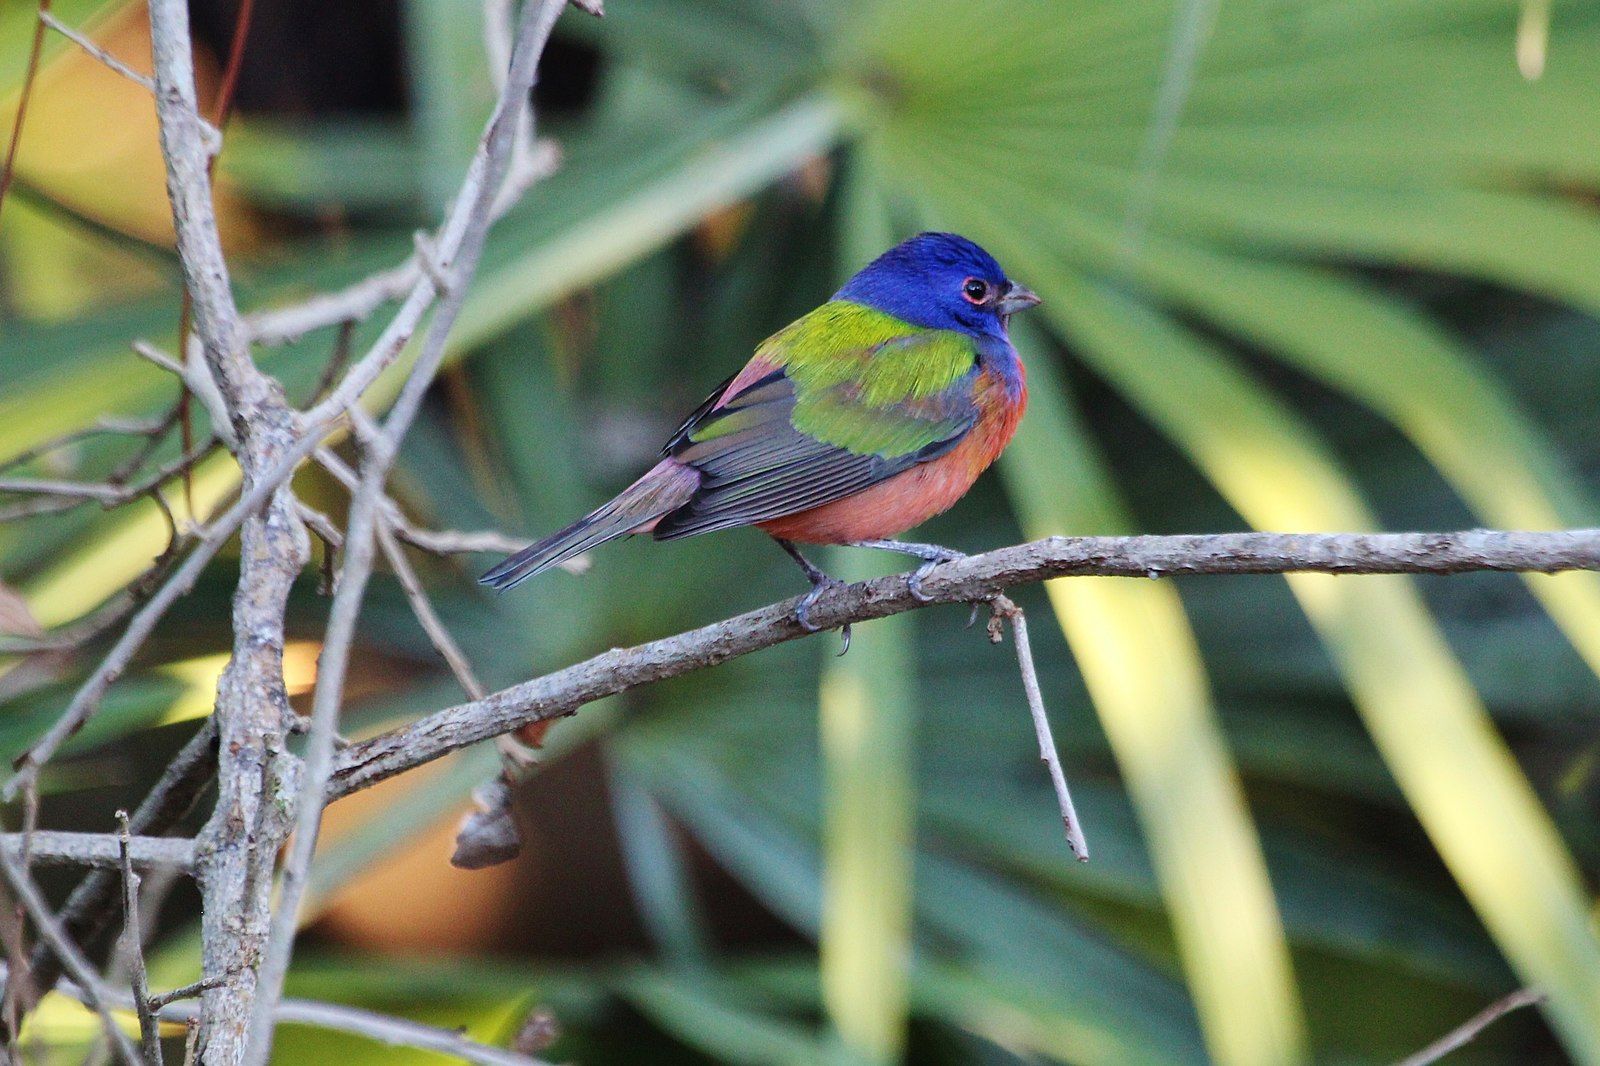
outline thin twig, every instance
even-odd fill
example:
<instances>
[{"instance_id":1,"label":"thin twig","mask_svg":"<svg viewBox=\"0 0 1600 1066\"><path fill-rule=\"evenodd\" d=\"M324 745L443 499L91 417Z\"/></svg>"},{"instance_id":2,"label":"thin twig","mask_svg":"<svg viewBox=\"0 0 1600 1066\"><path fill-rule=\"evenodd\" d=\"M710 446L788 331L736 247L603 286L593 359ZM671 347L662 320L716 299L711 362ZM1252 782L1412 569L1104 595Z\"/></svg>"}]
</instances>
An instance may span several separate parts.
<instances>
[{"instance_id":1,"label":"thin twig","mask_svg":"<svg viewBox=\"0 0 1600 1066\"><path fill-rule=\"evenodd\" d=\"M5 1029L4 1038L9 1062L18 1063L22 1062L17 1041L21 1016L36 1004L40 996L35 984L24 939L25 934L22 908L14 902L9 891L0 884L0 939L7 961L8 978L0 1005Z\"/></svg>"},{"instance_id":2,"label":"thin twig","mask_svg":"<svg viewBox=\"0 0 1600 1066\"><path fill-rule=\"evenodd\" d=\"M1600 569L1600 529L1555 532L1493 532L1362 534L1240 533L1180 536L1048 538L940 564L921 585L927 601L917 599L903 577L887 577L826 592L809 611L810 619L823 630L943 603L986 602L1009 587L1065 576L1159 577L1172 575L1313 572L1340 574L1451 574L1472 571L1556 572ZM645 684L716 665L736 657L809 635L795 618L793 599L678 635L626 649L616 649L470 703L442 710L400 729L355 744L339 755L328 795L335 799L474 743L535 723L571 714L586 703Z\"/></svg>"},{"instance_id":3,"label":"thin twig","mask_svg":"<svg viewBox=\"0 0 1600 1066\"><path fill-rule=\"evenodd\" d=\"M227 978L226 973L202 978L190 983L150 997L151 1007L158 1013L172 1003L197 997L210 990L219 987Z\"/></svg>"},{"instance_id":4,"label":"thin twig","mask_svg":"<svg viewBox=\"0 0 1600 1066\"><path fill-rule=\"evenodd\" d=\"M0 848L0 874L29 915L43 942L47 944L80 988L85 1004L98 1014L107 1036L126 1066L139 1066L139 1056L111 1013L111 996L77 946L67 934L26 871L4 850Z\"/></svg>"},{"instance_id":5,"label":"thin twig","mask_svg":"<svg viewBox=\"0 0 1600 1066\"><path fill-rule=\"evenodd\" d=\"M1069 790L1052 734L1042 695L1032 654L1024 611L1006 596L1000 595L991 600L993 615L990 633L991 639L997 642L1000 638L999 622L1007 621L1011 627L1023 686L1040 748L1040 758L1045 763L1055 792L1070 848L1079 861L1089 861L1089 850Z\"/></svg>"},{"instance_id":6,"label":"thin twig","mask_svg":"<svg viewBox=\"0 0 1600 1066\"><path fill-rule=\"evenodd\" d=\"M472 531L436 530L422 528L411 521L392 497L385 496L380 505L384 521L392 528L396 539L425 552L440 557L462 554L507 554L516 552L527 546L528 540L493 530ZM358 488L360 481L356 473L331 449L324 447L317 450L313 459L343 486L353 492ZM586 555L559 564L561 569L577 574L587 572L591 563Z\"/></svg>"},{"instance_id":7,"label":"thin twig","mask_svg":"<svg viewBox=\"0 0 1600 1066\"><path fill-rule=\"evenodd\" d=\"M477 869L509 861L521 852L521 838L511 813L512 790L535 764L529 750L516 738L508 735L496 738L502 757L502 769L497 776L474 791L475 810L464 817L451 858L451 864L464 869ZM412 607L415 617L470 699L481 699L486 692L468 659L434 609L424 587L399 542L397 524L400 508L390 499L384 497L378 527L379 544ZM317 456L334 477L353 490L359 484L355 474L325 448ZM364 425L357 415L358 428Z\"/></svg>"},{"instance_id":8,"label":"thin twig","mask_svg":"<svg viewBox=\"0 0 1600 1066\"><path fill-rule=\"evenodd\" d=\"M395 529L396 537L411 546L435 556L444 557L461 554L511 554L527 546L527 538L519 538L494 530L465 531L425 529L414 525ZM585 558L577 568L563 566L571 572L580 572L588 569L589 561Z\"/></svg>"},{"instance_id":9,"label":"thin twig","mask_svg":"<svg viewBox=\"0 0 1600 1066\"><path fill-rule=\"evenodd\" d=\"M340 388L340 403L327 394L308 411L308 420L319 421L336 415L376 377L404 344L421 319L408 304L416 298L421 313L437 294L415 252L395 266L364 278L334 292L320 294L281 307L254 312L246 317L246 327L253 342L270 348L291 343L316 330L364 321L385 305L407 298L408 306L401 311L401 328L392 327L368 352L383 364L364 368L362 378ZM533 150L515 159L493 207L491 217L497 221L531 184L555 171L561 159L557 146L550 142L535 142ZM447 224L430 240L435 252L445 258L459 246L459 230ZM462 192L475 187L480 175L470 170ZM426 281L427 294L419 296L419 284ZM329 394L326 384L317 392Z\"/></svg>"},{"instance_id":10,"label":"thin twig","mask_svg":"<svg viewBox=\"0 0 1600 1066\"><path fill-rule=\"evenodd\" d=\"M449 667L456 680L471 699L481 699L486 693L469 660L434 609L425 589L388 524L380 518L377 530L379 544L387 561L398 579L417 620L432 645Z\"/></svg>"},{"instance_id":11,"label":"thin twig","mask_svg":"<svg viewBox=\"0 0 1600 1066\"><path fill-rule=\"evenodd\" d=\"M274 1010L274 1022L298 1024L355 1034L390 1046L413 1048L450 1056L484 1066L546 1066L542 1062L527 1055L471 1040L458 1031L431 1026L359 1008L318 1001L285 998ZM151 997L160 1020L177 1023L196 1021L199 1015L196 1005L177 1002L169 995ZM87 998L81 985L62 980L60 992L83 1003ZM121 997L111 997L119 1007L128 1002ZM187 996L193 996L193 985Z\"/></svg>"},{"instance_id":12,"label":"thin twig","mask_svg":"<svg viewBox=\"0 0 1600 1066\"><path fill-rule=\"evenodd\" d=\"M340 324L330 355L309 398L308 405L313 404L322 398L344 371L349 361L356 325L356 321L348 320Z\"/></svg>"},{"instance_id":13,"label":"thin twig","mask_svg":"<svg viewBox=\"0 0 1600 1066\"><path fill-rule=\"evenodd\" d=\"M118 483L122 478L103 482L87 482L26 478L0 478L0 493L41 495L62 497L75 501L94 501L109 509L148 495L167 481L191 468L212 453L218 445L214 438L208 438L187 452L176 457L136 482Z\"/></svg>"},{"instance_id":14,"label":"thin twig","mask_svg":"<svg viewBox=\"0 0 1600 1066\"><path fill-rule=\"evenodd\" d=\"M338 291L320 294L283 307L254 312L246 317L246 327L252 340L261 346L274 347L294 342L309 333L331 326L341 326L365 320L383 306L402 298L416 286L421 269L413 255L395 267L366 277ZM318 389L319 396L328 392L331 379Z\"/></svg>"},{"instance_id":15,"label":"thin twig","mask_svg":"<svg viewBox=\"0 0 1600 1066\"><path fill-rule=\"evenodd\" d=\"M154 93L155 87L153 79L136 71L110 54L76 29L65 24L47 10L41 9L38 16L41 22L74 43L87 54L116 73L128 79L148 92Z\"/></svg>"},{"instance_id":16,"label":"thin twig","mask_svg":"<svg viewBox=\"0 0 1600 1066\"><path fill-rule=\"evenodd\" d=\"M131 837L127 812L119 809L117 816L119 827L117 836L123 889L124 923L123 948L130 962L130 974L133 999L140 1026L142 1050L147 1066L162 1066L163 1062L158 1023L151 1004L142 943L143 933L139 913L140 880L133 867L130 848Z\"/></svg>"},{"instance_id":17,"label":"thin twig","mask_svg":"<svg viewBox=\"0 0 1600 1066\"><path fill-rule=\"evenodd\" d=\"M134 420L105 417L98 420L95 424L69 431L19 452L0 462L0 471L11 469L16 466L97 435L111 434L147 437L157 434L164 435L171 425L165 417L147 420Z\"/></svg>"},{"instance_id":18,"label":"thin twig","mask_svg":"<svg viewBox=\"0 0 1600 1066\"><path fill-rule=\"evenodd\" d=\"M1541 1003L1546 997L1540 990L1523 988L1502 997L1433 1043L1399 1062L1396 1066L1427 1066L1473 1041L1482 1031L1507 1014L1519 1009Z\"/></svg>"},{"instance_id":19,"label":"thin twig","mask_svg":"<svg viewBox=\"0 0 1600 1066\"><path fill-rule=\"evenodd\" d=\"M426 1025L358 1008L335 1004L286 998L273 1013L276 1021L302 1024L355 1033L391 1046L411 1047L456 1057L485 1066L540 1066L539 1061L529 1056L473 1041L456 1031Z\"/></svg>"}]
</instances>

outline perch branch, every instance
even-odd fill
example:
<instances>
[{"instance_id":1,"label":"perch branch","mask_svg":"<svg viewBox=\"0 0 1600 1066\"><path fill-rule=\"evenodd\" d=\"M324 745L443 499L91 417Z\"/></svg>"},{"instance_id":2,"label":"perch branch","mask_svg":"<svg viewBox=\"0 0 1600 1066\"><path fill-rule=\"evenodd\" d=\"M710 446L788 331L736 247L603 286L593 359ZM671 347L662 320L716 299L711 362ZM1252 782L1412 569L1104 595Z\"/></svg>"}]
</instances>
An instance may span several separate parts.
<instances>
[{"instance_id":1,"label":"perch branch","mask_svg":"<svg viewBox=\"0 0 1600 1066\"><path fill-rule=\"evenodd\" d=\"M826 592L809 611L812 622L825 629L913 610L935 603L985 603L1012 586L1069 576L1157 577L1196 574L1255 574L1305 572L1340 574L1452 574L1473 571L1555 572L1600 569L1600 528L1557 532L1492 532L1356 534L1239 533L1181 536L1047 538L941 564L922 583L927 602L916 599L903 577L887 577ZM807 635L794 616L795 600L788 600L681 634L626 649L615 649L555 672L427 716L410 725L350 746L337 757L329 798L343 796L477 742L541 721L571 714L588 702L648 683L680 675Z\"/></svg>"}]
</instances>

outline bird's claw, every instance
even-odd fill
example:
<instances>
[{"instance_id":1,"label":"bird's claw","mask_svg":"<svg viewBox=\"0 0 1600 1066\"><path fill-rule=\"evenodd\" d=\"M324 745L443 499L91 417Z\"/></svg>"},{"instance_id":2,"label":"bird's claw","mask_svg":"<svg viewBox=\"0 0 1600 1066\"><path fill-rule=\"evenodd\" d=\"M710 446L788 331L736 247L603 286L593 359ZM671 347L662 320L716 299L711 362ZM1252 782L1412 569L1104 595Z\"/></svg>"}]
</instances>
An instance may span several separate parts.
<instances>
[{"instance_id":1,"label":"bird's claw","mask_svg":"<svg viewBox=\"0 0 1600 1066\"><path fill-rule=\"evenodd\" d=\"M810 620L809 612L820 597L830 590L844 587L844 583L824 576L822 579L814 581L811 590L802 597L796 606L794 614L797 622L809 633L817 632L821 628Z\"/></svg>"},{"instance_id":2,"label":"bird's claw","mask_svg":"<svg viewBox=\"0 0 1600 1066\"><path fill-rule=\"evenodd\" d=\"M922 556L922 564L907 578L908 589L913 597L920 602L930 602L932 598L923 591L922 585L923 579L940 564L965 558L967 554L951 549L939 548Z\"/></svg>"},{"instance_id":3,"label":"bird's claw","mask_svg":"<svg viewBox=\"0 0 1600 1066\"><path fill-rule=\"evenodd\" d=\"M810 609L822 595L833 589L846 587L844 582L825 577L814 581L812 589L801 598L794 611L796 620L809 634L817 632L822 628L810 620L809 613ZM847 623L841 627L841 646L838 655L843 656L850 650L852 635L851 624Z\"/></svg>"}]
</instances>

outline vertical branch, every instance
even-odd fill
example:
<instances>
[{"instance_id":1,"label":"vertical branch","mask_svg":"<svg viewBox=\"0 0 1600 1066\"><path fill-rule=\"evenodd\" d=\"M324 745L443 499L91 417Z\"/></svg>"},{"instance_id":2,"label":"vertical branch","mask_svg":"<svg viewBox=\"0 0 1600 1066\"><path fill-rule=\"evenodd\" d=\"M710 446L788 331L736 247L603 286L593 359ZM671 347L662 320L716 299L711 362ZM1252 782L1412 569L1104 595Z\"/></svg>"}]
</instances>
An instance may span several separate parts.
<instances>
[{"instance_id":1,"label":"vertical branch","mask_svg":"<svg viewBox=\"0 0 1600 1066\"><path fill-rule=\"evenodd\" d=\"M296 762L283 756L285 725L291 716L282 674L285 611L292 582L309 558L309 543L285 482L272 489L264 510L245 521L241 533L241 572L233 607L234 653L219 683L216 710L220 742L217 806L198 840L198 870L203 896L202 961L205 974L222 980L203 996L201 1056L212 1066L232 1066L242 1059L256 983L255 975L270 923L270 888L275 855L287 832L285 813L295 788ZM296 422L278 383L255 368L231 288L216 222L209 178L213 153L197 105L186 0L149 0L158 119L177 241L202 361L216 381L233 428L246 496L298 447Z\"/></svg>"},{"instance_id":2,"label":"vertical branch","mask_svg":"<svg viewBox=\"0 0 1600 1066\"><path fill-rule=\"evenodd\" d=\"M327 628L312 708L303 782L300 788L291 847L283 868L277 913L273 917L243 1061L249 1066L265 1066L272 1046L274 1015L292 954L294 939L333 767L335 732L355 626L373 564L380 507L387 475L443 357L448 336L462 308L493 217L492 208L509 169L517 130L528 110L538 60L566 0L540 0L524 8L507 80L473 162L483 176L471 198L461 241L451 262L434 264L446 284L442 302L423 339L420 355L379 434L368 439L362 480L351 502L345 542L345 557Z\"/></svg>"}]
</instances>

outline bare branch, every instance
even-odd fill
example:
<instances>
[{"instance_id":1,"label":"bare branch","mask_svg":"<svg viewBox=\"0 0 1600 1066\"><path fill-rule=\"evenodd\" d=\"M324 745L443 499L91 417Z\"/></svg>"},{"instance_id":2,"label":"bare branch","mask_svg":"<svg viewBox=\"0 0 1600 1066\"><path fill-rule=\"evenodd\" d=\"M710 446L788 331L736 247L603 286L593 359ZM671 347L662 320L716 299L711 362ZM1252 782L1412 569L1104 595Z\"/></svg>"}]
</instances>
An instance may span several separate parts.
<instances>
[{"instance_id":1,"label":"bare branch","mask_svg":"<svg viewBox=\"0 0 1600 1066\"><path fill-rule=\"evenodd\" d=\"M113 71L151 93L155 93L155 83L151 78L134 70L110 54L74 28L68 26L47 10L41 10L38 17L46 25L74 43L87 54Z\"/></svg>"},{"instance_id":2,"label":"bare branch","mask_svg":"<svg viewBox=\"0 0 1600 1066\"><path fill-rule=\"evenodd\" d=\"M111 870L119 869L121 860L118 834L35 830L27 844L32 864L43 867L76 867ZM189 873L194 862L194 841L182 838L145 836L132 836L129 841L129 857L135 869L146 870L156 867L173 867ZM24 843L24 833L6 833L0 835L0 851L20 862Z\"/></svg>"},{"instance_id":3,"label":"bare branch","mask_svg":"<svg viewBox=\"0 0 1600 1066\"><path fill-rule=\"evenodd\" d=\"M0 849L0 874L28 913L41 939L57 957L82 990L84 1003L99 1015L107 1036L126 1066L139 1066L139 1056L111 1014L112 998L93 969L51 911L42 894L21 864L4 849Z\"/></svg>"},{"instance_id":4,"label":"bare branch","mask_svg":"<svg viewBox=\"0 0 1600 1066\"><path fill-rule=\"evenodd\" d=\"M169 1005L187 999L195 998L212 989L220 986L226 980L227 974L220 974L204 978L150 997L150 1005L158 1014Z\"/></svg>"},{"instance_id":5,"label":"bare branch","mask_svg":"<svg viewBox=\"0 0 1600 1066\"><path fill-rule=\"evenodd\" d=\"M213 411L219 435L231 429L244 480L238 504L209 529L178 571L135 616L111 655L77 698L64 726L75 729L175 597L190 586L235 522L241 530L241 569L233 604L233 653L219 683L215 717L221 739L217 803L197 842L197 869L202 892L202 965L205 976L228 975L229 980L205 993L201 1055L211 1066L231 1066L242 1057L255 989L255 971L247 962L260 957L270 920L268 890L277 851L287 832L286 806L297 785L298 762L284 751L285 730L292 717L282 672L285 614L290 590L311 552L286 482L325 427L300 427L276 380L260 372L252 360L247 332L235 302L214 212L210 176L216 145L208 145L198 110L186 0L152 0L148 3L162 156L199 357L186 355L186 383L197 389L202 362L221 393L224 411ZM230 70L236 74L244 27L239 28Z\"/></svg>"},{"instance_id":6,"label":"bare branch","mask_svg":"<svg viewBox=\"0 0 1600 1066\"><path fill-rule=\"evenodd\" d=\"M915 598L903 577L888 577L827 592L810 608L811 621L826 629L913 610L935 603L985 603L1009 587L1065 576L1159 577L1172 575L1319 572L1334 574L1451 574L1472 571L1556 572L1600 569L1600 529L1555 532L1493 532L1357 534L1238 533L1183 536L1048 538L940 564L922 583L927 602ZM340 754L329 789L330 798L340 797L464 747L536 722L569 715L588 702L652 682L720 664L732 658L808 635L795 617L793 599L691 631L627 649L616 649L476 701L436 712L411 725L355 744Z\"/></svg>"},{"instance_id":7,"label":"bare branch","mask_svg":"<svg viewBox=\"0 0 1600 1066\"><path fill-rule=\"evenodd\" d=\"M112 480L101 482L86 482L25 478L0 478L0 493L54 496L77 502L94 501L107 508L115 507L151 493L162 484L191 468L214 450L217 442L208 439L135 482L122 483Z\"/></svg>"},{"instance_id":8,"label":"bare branch","mask_svg":"<svg viewBox=\"0 0 1600 1066\"><path fill-rule=\"evenodd\" d=\"M1428 1066L1473 1041L1482 1031L1507 1014L1519 1009L1541 1003L1547 997L1537 989L1525 988L1513 992L1496 1001L1458 1027L1414 1054L1399 1062L1396 1066Z\"/></svg>"},{"instance_id":9,"label":"bare branch","mask_svg":"<svg viewBox=\"0 0 1600 1066\"><path fill-rule=\"evenodd\" d=\"M1013 601L1002 595L991 601L993 616L990 630L991 640L998 642L1000 637L999 621L1008 621L1011 627L1023 685L1040 749L1040 756L1047 768L1057 799L1069 846L1079 861L1088 862L1089 856L1088 847L1071 797L1053 738L1036 671L1024 613Z\"/></svg>"},{"instance_id":10,"label":"bare branch","mask_svg":"<svg viewBox=\"0 0 1600 1066\"><path fill-rule=\"evenodd\" d=\"M495 530L468 531L432 530L414 526L395 529L396 537L409 545L430 554L443 557L452 555L481 553L496 554L511 554L527 546L528 539L514 537ZM589 566L586 560L572 573L586 570Z\"/></svg>"},{"instance_id":11,"label":"bare branch","mask_svg":"<svg viewBox=\"0 0 1600 1066\"><path fill-rule=\"evenodd\" d=\"M111 503L120 497L120 491L116 486L98 483L88 483L22 478L0 479L0 493L52 495L82 500L98 500Z\"/></svg>"},{"instance_id":12,"label":"bare branch","mask_svg":"<svg viewBox=\"0 0 1600 1066\"><path fill-rule=\"evenodd\" d=\"M365 320L386 304L399 300L416 286L421 269L413 255L392 269L368 276L336 292L321 294L285 307L254 312L246 317L246 327L252 339L260 345L274 347L294 342L307 334L326 327Z\"/></svg>"},{"instance_id":13,"label":"bare branch","mask_svg":"<svg viewBox=\"0 0 1600 1066\"><path fill-rule=\"evenodd\" d=\"M186 286L193 300L194 324L219 383L246 415L260 400L266 382L250 361L245 335L231 289L227 264L222 250L208 176L211 156L197 102L187 11L177 0L154 0L150 5L155 95L168 190Z\"/></svg>"},{"instance_id":14,"label":"bare branch","mask_svg":"<svg viewBox=\"0 0 1600 1066\"><path fill-rule=\"evenodd\" d=\"M434 609L425 589L388 524L380 518L377 528L378 541L385 557L400 583L419 624L469 698L481 699L486 693L469 660Z\"/></svg>"},{"instance_id":15,"label":"bare branch","mask_svg":"<svg viewBox=\"0 0 1600 1066\"><path fill-rule=\"evenodd\" d=\"M133 867L128 815L126 811L118 810L119 830L117 836L123 892L124 920L123 948L130 962L132 994L141 1032L141 1047L147 1066L162 1066L163 1060L158 1024L150 1000L147 972L143 952L143 935L139 912L140 880Z\"/></svg>"},{"instance_id":16,"label":"bare branch","mask_svg":"<svg viewBox=\"0 0 1600 1066\"><path fill-rule=\"evenodd\" d=\"M539 1066L538 1059L473 1041L459 1033L357 1008L327 1003L291 999L281 1002L273 1014L277 1022L290 1022L356 1033L392 1046L412 1047L458 1057L470 1062L494 1066Z\"/></svg>"},{"instance_id":17,"label":"bare branch","mask_svg":"<svg viewBox=\"0 0 1600 1066\"><path fill-rule=\"evenodd\" d=\"M172 424L168 417L149 419L127 419L104 417L91 425L70 431L19 452L0 462L0 470L9 469L90 437L105 434L113 434L146 437L165 434Z\"/></svg>"},{"instance_id":18,"label":"bare branch","mask_svg":"<svg viewBox=\"0 0 1600 1066\"><path fill-rule=\"evenodd\" d=\"M508 554L520 550L528 544L527 540L493 530L473 531L433 530L420 527L411 521L393 498L385 496L380 505L384 521L392 530L396 539L430 554L442 557L473 553ZM314 457L321 466L347 489L354 492L360 483L357 475L338 455L328 448L319 448ZM586 555L559 564L561 568L573 573L587 572L590 563Z\"/></svg>"}]
</instances>

